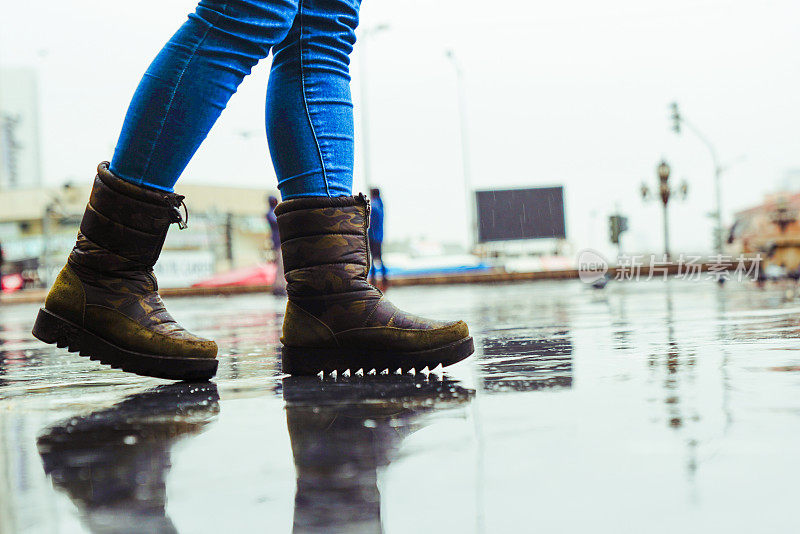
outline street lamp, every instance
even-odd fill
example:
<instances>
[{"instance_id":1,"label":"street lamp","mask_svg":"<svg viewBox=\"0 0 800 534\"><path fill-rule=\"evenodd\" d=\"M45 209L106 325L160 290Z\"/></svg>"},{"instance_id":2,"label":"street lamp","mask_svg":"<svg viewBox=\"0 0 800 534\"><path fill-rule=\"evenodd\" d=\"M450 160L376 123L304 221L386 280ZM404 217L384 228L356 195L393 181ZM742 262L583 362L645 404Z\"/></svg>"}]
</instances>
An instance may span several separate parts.
<instances>
[{"instance_id":1,"label":"street lamp","mask_svg":"<svg viewBox=\"0 0 800 534\"><path fill-rule=\"evenodd\" d=\"M475 247L477 239L477 223L476 210L471 174L469 140L467 118L467 109L464 76L461 64L455 53L452 49L446 49L445 54L452 64L456 74L458 104L463 178L464 186L467 197L467 203L469 231L469 243L470 247Z\"/></svg>"},{"instance_id":2,"label":"street lamp","mask_svg":"<svg viewBox=\"0 0 800 534\"><path fill-rule=\"evenodd\" d=\"M685 199L688 193L688 185L684 179L677 189L673 189L670 185L669 181L671 169L668 163L663 159L656 168L658 179L658 194L662 203L664 224L664 247L666 260L670 259L669 235L668 212L667 208L670 200L673 195L679 195L681 199ZM641 192L643 200L647 201L651 199L651 191L644 182L641 187Z\"/></svg>"},{"instance_id":3,"label":"street lamp","mask_svg":"<svg viewBox=\"0 0 800 534\"><path fill-rule=\"evenodd\" d=\"M360 100L361 130L361 149L364 171L365 190L369 191L373 187L371 161L369 123L369 107L367 70L368 64L367 58L368 40L374 35L387 30L391 27L387 24L379 24L374 26L365 28L361 33L359 40L359 78Z\"/></svg>"},{"instance_id":4,"label":"street lamp","mask_svg":"<svg viewBox=\"0 0 800 534\"><path fill-rule=\"evenodd\" d=\"M722 252L722 236L723 232L721 198L721 175L727 169L721 165L715 148L704 134L690 122L685 119L680 113L677 102L671 102L670 107L673 124L672 129L677 134L681 134L681 125L685 126L697 136L709 151L714 165L714 182L715 210L713 214L715 221L714 238L713 243L715 252L720 256Z\"/></svg>"},{"instance_id":5,"label":"street lamp","mask_svg":"<svg viewBox=\"0 0 800 534\"><path fill-rule=\"evenodd\" d=\"M670 175L671 169L666 161L662 160L657 168L657 173L660 183L660 193L662 201L665 206L668 203L670 194L671 192L669 188L668 182Z\"/></svg>"}]
</instances>

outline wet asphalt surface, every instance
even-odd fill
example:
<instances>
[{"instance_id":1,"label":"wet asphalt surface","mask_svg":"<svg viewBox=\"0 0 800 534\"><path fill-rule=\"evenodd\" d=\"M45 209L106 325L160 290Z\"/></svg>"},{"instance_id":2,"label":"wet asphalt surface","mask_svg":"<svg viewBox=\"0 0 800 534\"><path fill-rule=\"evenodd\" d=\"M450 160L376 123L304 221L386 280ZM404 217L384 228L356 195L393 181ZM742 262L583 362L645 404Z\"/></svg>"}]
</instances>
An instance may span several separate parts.
<instances>
[{"instance_id":1,"label":"wet asphalt surface","mask_svg":"<svg viewBox=\"0 0 800 534\"><path fill-rule=\"evenodd\" d=\"M218 340L222 356L218 378L207 384L178 384L127 375L33 340L29 332L38 307L23 305L0 307L0 533L33 532L532 532L798 532L800 519L796 506L800 491L800 301L777 284L760 291L749 284L730 284L720 290L712 281L611 282L605 291L591 291L578 281L502 285L405 288L390 289L388 296L403 308L435 318L464 318L475 336L477 354L458 365L426 375L291 378L280 373L279 335L284 301L268 295L167 300L172 313L190 329Z\"/></svg>"}]
</instances>

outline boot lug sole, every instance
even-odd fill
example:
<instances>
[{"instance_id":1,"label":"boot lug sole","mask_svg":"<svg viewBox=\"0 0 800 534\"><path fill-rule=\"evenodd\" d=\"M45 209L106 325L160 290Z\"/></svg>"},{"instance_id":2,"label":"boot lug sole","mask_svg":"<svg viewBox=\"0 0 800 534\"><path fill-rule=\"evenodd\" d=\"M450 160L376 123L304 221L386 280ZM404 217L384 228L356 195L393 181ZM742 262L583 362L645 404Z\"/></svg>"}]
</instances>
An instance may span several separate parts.
<instances>
[{"instance_id":1,"label":"boot lug sole","mask_svg":"<svg viewBox=\"0 0 800 534\"><path fill-rule=\"evenodd\" d=\"M41 307L31 334L47 344L54 344L60 348L67 348L69 352L76 352L83 356L120 370L143 376L185 381L206 381L216 374L218 363L217 359L197 358L174 358L140 353L124 349L113 344L77 325Z\"/></svg>"},{"instance_id":2,"label":"boot lug sole","mask_svg":"<svg viewBox=\"0 0 800 534\"><path fill-rule=\"evenodd\" d=\"M366 374L373 370L379 373L387 369L390 373L400 369L403 373L413 369L417 372L427 368L431 370L441 365L446 367L466 359L474 352L474 342L471 336L447 345L423 351L411 352L381 351L350 348L312 348L283 346L281 364L283 373L294 375L313 375L333 372L342 373L349 369L351 374L361 369Z\"/></svg>"}]
</instances>

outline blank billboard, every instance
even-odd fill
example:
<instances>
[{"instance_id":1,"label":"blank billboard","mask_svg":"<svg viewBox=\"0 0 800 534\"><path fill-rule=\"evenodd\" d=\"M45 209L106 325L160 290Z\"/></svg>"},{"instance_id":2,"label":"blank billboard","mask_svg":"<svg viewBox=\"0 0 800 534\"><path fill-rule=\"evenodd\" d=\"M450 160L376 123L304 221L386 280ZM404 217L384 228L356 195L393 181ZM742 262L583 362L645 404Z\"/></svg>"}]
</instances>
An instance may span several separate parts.
<instances>
[{"instance_id":1,"label":"blank billboard","mask_svg":"<svg viewBox=\"0 0 800 534\"><path fill-rule=\"evenodd\" d=\"M555 187L478 191L476 193L476 199L478 218L478 242L550 238L566 238L563 187Z\"/></svg>"}]
</instances>

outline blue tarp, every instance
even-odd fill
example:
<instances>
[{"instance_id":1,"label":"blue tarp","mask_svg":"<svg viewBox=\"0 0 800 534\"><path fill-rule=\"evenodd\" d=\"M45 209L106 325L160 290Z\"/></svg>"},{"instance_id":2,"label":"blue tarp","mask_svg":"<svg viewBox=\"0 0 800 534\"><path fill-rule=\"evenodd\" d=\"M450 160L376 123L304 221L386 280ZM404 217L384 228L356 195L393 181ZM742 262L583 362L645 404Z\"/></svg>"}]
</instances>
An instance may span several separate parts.
<instances>
[{"instance_id":1,"label":"blue tarp","mask_svg":"<svg viewBox=\"0 0 800 534\"><path fill-rule=\"evenodd\" d=\"M487 264L479 264L477 265L459 265L442 267L416 268L409 269L387 266L389 278L393 277L414 276L429 276L453 274L483 272L489 271L493 268Z\"/></svg>"}]
</instances>

